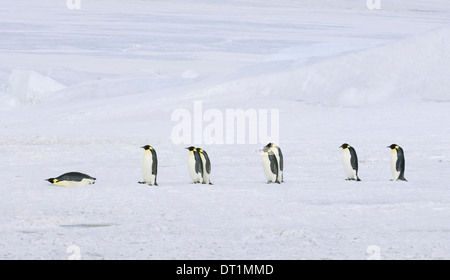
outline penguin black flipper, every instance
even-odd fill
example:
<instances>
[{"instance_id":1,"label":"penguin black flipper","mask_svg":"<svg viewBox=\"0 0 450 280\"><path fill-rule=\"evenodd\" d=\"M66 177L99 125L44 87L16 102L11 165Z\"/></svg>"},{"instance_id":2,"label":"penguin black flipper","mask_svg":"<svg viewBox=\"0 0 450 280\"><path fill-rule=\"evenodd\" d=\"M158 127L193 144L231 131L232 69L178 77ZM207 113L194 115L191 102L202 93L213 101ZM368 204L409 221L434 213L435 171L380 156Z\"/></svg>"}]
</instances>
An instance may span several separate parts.
<instances>
[{"instance_id":1,"label":"penguin black flipper","mask_svg":"<svg viewBox=\"0 0 450 280\"><path fill-rule=\"evenodd\" d=\"M211 163L208 155L205 150L202 150L202 152L205 158L206 162L205 161L206 172L209 173L211 172Z\"/></svg>"},{"instance_id":2,"label":"penguin black flipper","mask_svg":"<svg viewBox=\"0 0 450 280\"><path fill-rule=\"evenodd\" d=\"M351 165L353 169L357 171L358 169L358 160L356 152L354 148L353 147L349 147L349 149L351 156Z\"/></svg>"},{"instance_id":3,"label":"penguin black flipper","mask_svg":"<svg viewBox=\"0 0 450 280\"><path fill-rule=\"evenodd\" d=\"M270 167L273 174L277 174L275 175L278 176L278 165L276 157L273 153L270 152L268 156L270 163Z\"/></svg>"},{"instance_id":4,"label":"penguin black flipper","mask_svg":"<svg viewBox=\"0 0 450 280\"><path fill-rule=\"evenodd\" d=\"M405 162L403 149L400 147L398 147L397 152L396 170L400 172L398 180L407 181L404 176L405 168Z\"/></svg>"},{"instance_id":5,"label":"penguin black flipper","mask_svg":"<svg viewBox=\"0 0 450 280\"><path fill-rule=\"evenodd\" d=\"M356 181L361 181L357 174L358 172L358 159L357 154L354 148L350 146L349 149L351 155L351 159L350 161L352 168L356 171L356 175L357 177Z\"/></svg>"},{"instance_id":6,"label":"penguin black flipper","mask_svg":"<svg viewBox=\"0 0 450 280\"><path fill-rule=\"evenodd\" d=\"M153 161L152 162L152 174L157 175L157 158L156 151L153 149L151 149L152 157Z\"/></svg>"},{"instance_id":7,"label":"penguin black flipper","mask_svg":"<svg viewBox=\"0 0 450 280\"><path fill-rule=\"evenodd\" d=\"M78 172L69 172L64 174L63 174L56 178L57 179L61 181L63 180L68 181L75 181L79 182L82 181L83 178L88 179L96 180L97 179L86 174Z\"/></svg>"},{"instance_id":8,"label":"penguin black flipper","mask_svg":"<svg viewBox=\"0 0 450 280\"><path fill-rule=\"evenodd\" d=\"M203 166L201 158L198 150L196 150L198 149L194 150L195 164L195 169L196 173L200 173L203 179Z\"/></svg>"},{"instance_id":9,"label":"penguin black flipper","mask_svg":"<svg viewBox=\"0 0 450 280\"><path fill-rule=\"evenodd\" d=\"M211 162L208 155L205 150L202 149L202 154L204 155L206 163L205 161L205 165L206 171L209 175L211 172ZM213 185L210 181L209 184L209 185Z\"/></svg>"},{"instance_id":10,"label":"penguin black flipper","mask_svg":"<svg viewBox=\"0 0 450 280\"><path fill-rule=\"evenodd\" d=\"M280 165L280 170L283 171L283 155L280 148L278 147L277 147L279 155Z\"/></svg>"}]
</instances>

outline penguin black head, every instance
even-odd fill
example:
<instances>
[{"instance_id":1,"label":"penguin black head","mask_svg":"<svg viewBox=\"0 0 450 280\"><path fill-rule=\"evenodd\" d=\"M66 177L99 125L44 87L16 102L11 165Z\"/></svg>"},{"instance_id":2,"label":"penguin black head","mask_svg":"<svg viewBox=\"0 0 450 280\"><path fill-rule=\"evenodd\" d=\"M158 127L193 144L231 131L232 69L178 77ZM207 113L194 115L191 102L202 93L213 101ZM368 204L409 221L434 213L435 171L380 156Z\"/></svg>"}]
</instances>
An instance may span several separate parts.
<instances>
[{"instance_id":1,"label":"penguin black head","mask_svg":"<svg viewBox=\"0 0 450 280\"><path fill-rule=\"evenodd\" d=\"M343 144L339 147L345 149L350 147L350 145L346 143Z\"/></svg>"},{"instance_id":2,"label":"penguin black head","mask_svg":"<svg viewBox=\"0 0 450 280\"><path fill-rule=\"evenodd\" d=\"M53 184L53 183L57 182L57 179L55 178L51 178L47 179L44 179L47 181Z\"/></svg>"},{"instance_id":3,"label":"penguin black head","mask_svg":"<svg viewBox=\"0 0 450 280\"><path fill-rule=\"evenodd\" d=\"M193 146L189 146L191 147L186 147L186 149L188 149L190 151L194 151L196 148Z\"/></svg>"},{"instance_id":4,"label":"penguin black head","mask_svg":"<svg viewBox=\"0 0 450 280\"><path fill-rule=\"evenodd\" d=\"M149 150L153 148L149 145L145 145L145 146L140 147L144 149L145 150Z\"/></svg>"},{"instance_id":5,"label":"penguin black head","mask_svg":"<svg viewBox=\"0 0 450 280\"><path fill-rule=\"evenodd\" d=\"M267 152L271 149L269 148L272 148L273 143L268 143L267 145L260 149L260 151Z\"/></svg>"},{"instance_id":6,"label":"penguin black head","mask_svg":"<svg viewBox=\"0 0 450 280\"><path fill-rule=\"evenodd\" d=\"M386 147L392 149L396 149L396 150L400 147L396 144L392 144L392 145Z\"/></svg>"}]
</instances>

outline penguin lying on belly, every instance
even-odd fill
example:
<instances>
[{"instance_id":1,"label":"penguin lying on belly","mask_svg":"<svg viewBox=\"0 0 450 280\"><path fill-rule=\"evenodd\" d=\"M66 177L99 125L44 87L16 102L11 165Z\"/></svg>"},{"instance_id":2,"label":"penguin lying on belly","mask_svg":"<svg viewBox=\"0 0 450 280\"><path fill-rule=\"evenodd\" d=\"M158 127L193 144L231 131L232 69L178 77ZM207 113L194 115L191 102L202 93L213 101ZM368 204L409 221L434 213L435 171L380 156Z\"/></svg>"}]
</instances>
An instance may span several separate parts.
<instances>
[{"instance_id":1,"label":"penguin lying on belly","mask_svg":"<svg viewBox=\"0 0 450 280\"><path fill-rule=\"evenodd\" d=\"M90 176L79 172L70 172L63 174L55 178L50 178L45 180L55 185L64 187L77 186L82 186L92 184L96 183L95 182L96 178Z\"/></svg>"}]
</instances>

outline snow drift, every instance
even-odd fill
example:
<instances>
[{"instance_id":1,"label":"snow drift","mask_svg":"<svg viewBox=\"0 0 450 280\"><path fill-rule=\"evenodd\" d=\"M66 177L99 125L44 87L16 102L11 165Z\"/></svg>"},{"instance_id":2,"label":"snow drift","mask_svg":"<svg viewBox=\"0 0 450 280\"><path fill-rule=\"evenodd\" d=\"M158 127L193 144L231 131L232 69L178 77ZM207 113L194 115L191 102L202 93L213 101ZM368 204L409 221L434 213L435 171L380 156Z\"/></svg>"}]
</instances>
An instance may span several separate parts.
<instances>
[{"instance_id":1,"label":"snow drift","mask_svg":"<svg viewBox=\"0 0 450 280\"><path fill-rule=\"evenodd\" d=\"M345 51L338 55L333 55L337 50L332 48L327 52L323 52L316 56L312 56L307 59L295 59L296 53L291 60L287 55L283 55L283 60L263 62L246 68L233 75L237 80L208 89L208 94L226 94L244 92L263 97L268 95L308 102L336 106L359 106L392 100L401 100L450 101L449 89L450 61L450 28L443 28L412 37L396 43L380 46L365 50L347 53ZM302 51L301 47L297 49L298 53Z\"/></svg>"},{"instance_id":2,"label":"snow drift","mask_svg":"<svg viewBox=\"0 0 450 280\"><path fill-rule=\"evenodd\" d=\"M46 99L54 93L65 88L65 86L58 82L50 78L40 74L34 71L30 70L14 69L10 76L7 90L7 94L18 99L23 104L33 104L41 102Z\"/></svg>"}]
</instances>

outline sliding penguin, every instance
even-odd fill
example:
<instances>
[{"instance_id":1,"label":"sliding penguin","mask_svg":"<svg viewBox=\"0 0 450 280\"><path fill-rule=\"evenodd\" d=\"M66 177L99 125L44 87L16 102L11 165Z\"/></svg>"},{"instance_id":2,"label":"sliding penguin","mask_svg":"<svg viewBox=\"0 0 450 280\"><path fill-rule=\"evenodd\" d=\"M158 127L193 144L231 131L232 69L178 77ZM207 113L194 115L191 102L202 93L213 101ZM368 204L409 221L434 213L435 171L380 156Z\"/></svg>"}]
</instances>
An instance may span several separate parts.
<instances>
[{"instance_id":1,"label":"sliding penguin","mask_svg":"<svg viewBox=\"0 0 450 280\"><path fill-rule=\"evenodd\" d=\"M202 163L203 171L203 184L208 184L212 185L211 181L210 180L211 167L211 163L208 155L205 150L204 150L200 148L196 148L198 151L199 152Z\"/></svg>"},{"instance_id":2,"label":"sliding penguin","mask_svg":"<svg viewBox=\"0 0 450 280\"><path fill-rule=\"evenodd\" d=\"M96 178L90 176L83 173L77 172L70 172L63 174L55 178L51 178L47 179L46 180L54 185L64 187L77 186L81 186L93 184L95 183Z\"/></svg>"},{"instance_id":3,"label":"sliding penguin","mask_svg":"<svg viewBox=\"0 0 450 280\"><path fill-rule=\"evenodd\" d=\"M357 174L358 172L358 160L357 155L355 149L348 144L344 143L339 147L343 149L342 153L342 157L344 168L347 178L346 180L352 180L361 181Z\"/></svg>"},{"instance_id":4,"label":"sliding penguin","mask_svg":"<svg viewBox=\"0 0 450 280\"><path fill-rule=\"evenodd\" d=\"M203 183L203 163L199 152L197 148L191 146L189 147L185 148L189 150L188 159L188 168L190 176L194 184L195 183Z\"/></svg>"},{"instance_id":5,"label":"sliding penguin","mask_svg":"<svg viewBox=\"0 0 450 280\"><path fill-rule=\"evenodd\" d=\"M144 145L146 146L140 147L144 149L144 154L142 162L142 169L143 181L138 182L141 184L147 184L152 186L154 185L158 185L156 181L157 175L157 166L158 162L157 159L157 155L155 149L149 145Z\"/></svg>"},{"instance_id":6,"label":"sliding penguin","mask_svg":"<svg viewBox=\"0 0 450 280\"><path fill-rule=\"evenodd\" d=\"M395 181L399 180L403 181L407 181L404 176L405 168L405 162L404 153L402 148L396 144L391 145L386 148L390 148L392 152L391 157L391 169L393 176L393 180Z\"/></svg>"},{"instance_id":7,"label":"sliding penguin","mask_svg":"<svg viewBox=\"0 0 450 280\"><path fill-rule=\"evenodd\" d=\"M281 183L283 179L282 178L283 157L281 151L277 146L272 143L269 143L261 149L263 151L262 160L264 172L268 183Z\"/></svg>"}]
</instances>

